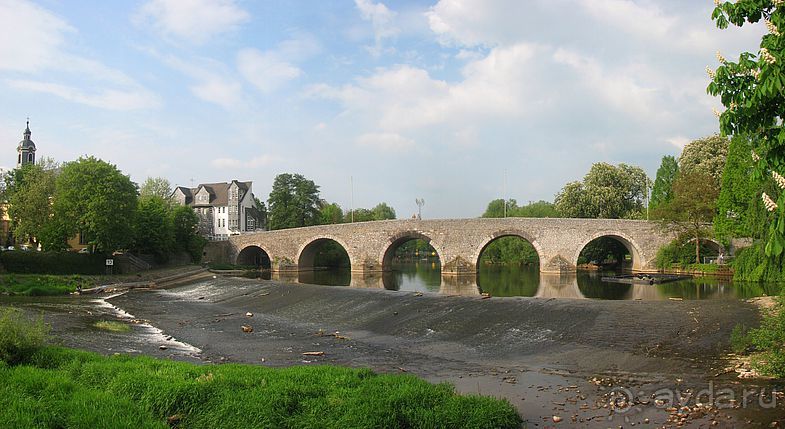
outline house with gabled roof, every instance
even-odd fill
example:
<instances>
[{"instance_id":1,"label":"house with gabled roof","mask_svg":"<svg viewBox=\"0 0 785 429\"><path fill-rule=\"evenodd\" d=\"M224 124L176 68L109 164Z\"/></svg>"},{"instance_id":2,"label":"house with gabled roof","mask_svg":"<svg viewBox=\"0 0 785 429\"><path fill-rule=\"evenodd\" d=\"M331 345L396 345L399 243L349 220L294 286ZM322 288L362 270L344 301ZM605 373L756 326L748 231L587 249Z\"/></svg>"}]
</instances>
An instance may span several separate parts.
<instances>
[{"instance_id":1,"label":"house with gabled roof","mask_svg":"<svg viewBox=\"0 0 785 429\"><path fill-rule=\"evenodd\" d=\"M252 182L235 180L228 182L199 184L196 188L176 187L171 198L179 204L192 207L200 219L200 233L209 239L218 240L226 239L231 235L263 229L263 220L261 214L257 209L252 191Z\"/></svg>"}]
</instances>

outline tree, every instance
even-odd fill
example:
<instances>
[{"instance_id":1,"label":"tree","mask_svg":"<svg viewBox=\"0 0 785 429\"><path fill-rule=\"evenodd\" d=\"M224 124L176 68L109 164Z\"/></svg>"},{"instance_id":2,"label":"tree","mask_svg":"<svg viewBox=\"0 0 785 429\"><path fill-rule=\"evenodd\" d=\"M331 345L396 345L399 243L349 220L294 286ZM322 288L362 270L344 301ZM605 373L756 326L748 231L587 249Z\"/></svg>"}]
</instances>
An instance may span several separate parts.
<instances>
[{"instance_id":1,"label":"tree","mask_svg":"<svg viewBox=\"0 0 785 429\"><path fill-rule=\"evenodd\" d=\"M670 201L673 196L672 185L678 173L678 163L675 157L671 156L663 156L661 164L657 171L656 176L652 190L649 206L650 210L656 211L657 207Z\"/></svg>"},{"instance_id":2,"label":"tree","mask_svg":"<svg viewBox=\"0 0 785 429\"><path fill-rule=\"evenodd\" d=\"M133 236L133 221L137 205L137 187L131 180L113 165L93 157L82 158L65 164L56 180L53 204L53 219L60 229L59 233L72 237L81 232L92 238L94 242L102 251L109 252L131 244Z\"/></svg>"},{"instance_id":3,"label":"tree","mask_svg":"<svg viewBox=\"0 0 785 429\"><path fill-rule=\"evenodd\" d=\"M365 222L374 220L372 211L364 208L358 208L346 212L344 216L344 222Z\"/></svg>"},{"instance_id":4,"label":"tree","mask_svg":"<svg viewBox=\"0 0 785 429\"><path fill-rule=\"evenodd\" d=\"M507 206L505 210L505 200L501 199L495 199L488 203L486 210L481 217L486 218L502 218L505 216L505 212L509 217L513 211L517 209L517 201L514 199L510 199L506 201Z\"/></svg>"},{"instance_id":5,"label":"tree","mask_svg":"<svg viewBox=\"0 0 785 429\"><path fill-rule=\"evenodd\" d=\"M394 209L384 202L381 202L371 209L373 220L389 220L396 219L396 214Z\"/></svg>"},{"instance_id":6,"label":"tree","mask_svg":"<svg viewBox=\"0 0 785 429\"><path fill-rule=\"evenodd\" d=\"M688 174L695 172L711 176L717 188L720 187L722 173L725 167L729 145L729 139L716 134L711 136L695 140L685 146L679 159L679 170Z\"/></svg>"},{"instance_id":7,"label":"tree","mask_svg":"<svg viewBox=\"0 0 785 429\"><path fill-rule=\"evenodd\" d=\"M51 161L51 160L36 164L26 164L16 169L7 176L7 189L8 213L12 221L12 231L17 240L22 241L29 240L36 245L40 240L41 235L46 225L50 221L52 214L52 206L51 201L54 195L57 164Z\"/></svg>"},{"instance_id":8,"label":"tree","mask_svg":"<svg viewBox=\"0 0 785 429\"><path fill-rule=\"evenodd\" d=\"M206 244L206 239L199 234L199 218L192 208L178 205L172 209L172 222L175 248L179 250L185 251L191 256L192 262L196 263L201 260L203 249Z\"/></svg>"},{"instance_id":9,"label":"tree","mask_svg":"<svg viewBox=\"0 0 785 429\"><path fill-rule=\"evenodd\" d=\"M269 209L269 226L271 230L315 225L319 223L320 218L319 203L319 187L312 181L307 179L301 175L285 173L276 176L268 201Z\"/></svg>"},{"instance_id":10,"label":"tree","mask_svg":"<svg viewBox=\"0 0 785 429\"><path fill-rule=\"evenodd\" d=\"M758 195L764 185L759 178L755 178L754 171L754 164L750 155L752 144L749 139L742 136L734 136L731 140L726 165L723 172L721 186L717 204L718 211L714 219L714 227L715 233L720 240L727 243L733 237L748 237L761 238L765 232L766 212Z\"/></svg>"},{"instance_id":11,"label":"tree","mask_svg":"<svg viewBox=\"0 0 785 429\"><path fill-rule=\"evenodd\" d=\"M513 216L517 217L538 218L550 218L559 217L554 204L546 201L540 200L541 201L532 202L513 210Z\"/></svg>"},{"instance_id":12,"label":"tree","mask_svg":"<svg viewBox=\"0 0 785 429\"><path fill-rule=\"evenodd\" d=\"M615 166L605 163L594 163L582 182L572 182L567 184L555 198L555 206L558 213L564 217L593 218L638 218L642 216L643 210L643 203L649 181L644 171L638 167L621 164Z\"/></svg>"},{"instance_id":13,"label":"tree","mask_svg":"<svg viewBox=\"0 0 785 429\"><path fill-rule=\"evenodd\" d=\"M719 97L726 110L719 114L720 130L725 135L751 136L752 146L751 155L754 160L756 177L773 177L781 190L773 197L764 191L760 194L770 214L768 237L764 252L770 257L775 258L780 256L785 248L785 191L785 140L785 127L782 121L782 107L785 103L785 49L785 4L780 0L746 0L735 2L718 2L711 16L721 30L731 24L742 27L746 22L755 23L763 19L770 32L762 37L757 55L747 52L740 54L737 62L729 61L718 53L719 66L716 71L706 68L712 80L707 89L708 93Z\"/></svg>"},{"instance_id":14,"label":"tree","mask_svg":"<svg viewBox=\"0 0 785 429\"><path fill-rule=\"evenodd\" d=\"M140 198L134 224L134 230L133 249L141 253L152 254L158 262L165 262L175 246L175 239L173 219L170 212L170 204L164 199L157 195L153 195Z\"/></svg>"},{"instance_id":15,"label":"tree","mask_svg":"<svg viewBox=\"0 0 785 429\"><path fill-rule=\"evenodd\" d=\"M147 197L156 196L164 200L168 204L170 203L173 190L172 189L170 183L167 179L160 177L148 177L140 188L140 197Z\"/></svg>"},{"instance_id":16,"label":"tree","mask_svg":"<svg viewBox=\"0 0 785 429\"><path fill-rule=\"evenodd\" d=\"M695 240L695 249L696 263L700 263L700 249L701 239L707 237L710 232L710 224L716 211L716 203L718 190L714 183L714 178L710 175L695 171L688 173L682 171L674 183L673 189L674 195L672 200L660 207L658 215L665 220L666 227L677 232L681 236L688 237Z\"/></svg>"},{"instance_id":17,"label":"tree","mask_svg":"<svg viewBox=\"0 0 785 429\"><path fill-rule=\"evenodd\" d=\"M344 216L343 211L339 205L335 203L331 203L329 204L325 202L322 206L320 210L321 224L335 224L342 223Z\"/></svg>"},{"instance_id":18,"label":"tree","mask_svg":"<svg viewBox=\"0 0 785 429\"><path fill-rule=\"evenodd\" d=\"M254 196L254 205L258 213L260 218L258 219L257 228L262 229L267 229L267 225L268 215L267 209L264 203Z\"/></svg>"}]
</instances>

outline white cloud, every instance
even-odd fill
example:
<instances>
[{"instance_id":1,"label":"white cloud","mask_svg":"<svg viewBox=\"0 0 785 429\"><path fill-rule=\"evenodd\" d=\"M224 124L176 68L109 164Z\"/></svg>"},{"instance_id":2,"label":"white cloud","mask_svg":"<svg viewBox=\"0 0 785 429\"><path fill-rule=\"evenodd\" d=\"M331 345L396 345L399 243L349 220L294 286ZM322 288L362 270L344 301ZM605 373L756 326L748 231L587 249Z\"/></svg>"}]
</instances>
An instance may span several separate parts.
<instances>
[{"instance_id":1,"label":"white cloud","mask_svg":"<svg viewBox=\"0 0 785 429\"><path fill-rule=\"evenodd\" d=\"M63 20L46 10L32 3L26 1L0 0L0 70L9 70L25 72L35 71L52 66L58 51L65 43L65 34L75 32L73 28Z\"/></svg>"},{"instance_id":2,"label":"white cloud","mask_svg":"<svg viewBox=\"0 0 785 429\"><path fill-rule=\"evenodd\" d=\"M522 43L514 46L494 49L483 59L469 63L462 70L463 80L452 84L445 81L432 78L426 70L410 66L401 65L390 68L379 68L372 76L359 78L352 84L337 88L325 85L313 86L307 94L313 96L339 100L351 115L369 116L377 127L387 132L414 129L441 123L464 123L468 121L480 121L490 116L507 117L518 117L528 110L530 105L538 103L534 94L543 90L529 85L527 80L539 67L534 55L543 48Z\"/></svg>"},{"instance_id":3,"label":"white cloud","mask_svg":"<svg viewBox=\"0 0 785 429\"><path fill-rule=\"evenodd\" d=\"M375 56L379 56L384 51L383 44L383 40L389 38L394 37L401 31L395 24L397 13L389 9L386 5L381 2L376 3L372 0L355 0L355 5L360 12L363 19L371 22L373 29L375 45L368 50Z\"/></svg>"},{"instance_id":4,"label":"white cloud","mask_svg":"<svg viewBox=\"0 0 785 429\"><path fill-rule=\"evenodd\" d=\"M6 84L13 88L54 95L69 101L109 110L117 110L121 111L141 109L150 109L160 107L161 103L157 96L144 90L128 90L104 89L91 93L79 88L48 82L16 79L18 80L7 80Z\"/></svg>"},{"instance_id":5,"label":"white cloud","mask_svg":"<svg viewBox=\"0 0 785 429\"><path fill-rule=\"evenodd\" d=\"M678 18L666 15L657 5L646 2L642 3L629 0L593 0L591 1L580 1L576 3L582 7L595 19L616 27L627 33L646 39L658 39L669 38L677 28Z\"/></svg>"},{"instance_id":6,"label":"white cloud","mask_svg":"<svg viewBox=\"0 0 785 429\"><path fill-rule=\"evenodd\" d=\"M670 144L677 148L681 151L691 140L689 138L682 136L676 136L674 137L668 138L666 141Z\"/></svg>"},{"instance_id":7,"label":"white cloud","mask_svg":"<svg viewBox=\"0 0 785 429\"><path fill-rule=\"evenodd\" d=\"M0 71L16 72L15 78L4 80L7 85L16 89L50 94L69 101L109 110L127 110L157 108L162 104L159 97L139 84L123 72L107 66L101 62L69 52L67 36L78 32L64 20L45 9L24 0L0 0ZM27 75L46 72L47 80L18 78L19 74ZM62 83L66 81L81 81L81 85Z\"/></svg>"},{"instance_id":8,"label":"white cloud","mask_svg":"<svg viewBox=\"0 0 785 429\"><path fill-rule=\"evenodd\" d=\"M221 63L213 60L201 58L190 61L187 61L172 55L164 56L153 50L147 50L147 52L160 60L170 67L181 72L197 82L188 87L193 95L201 99L218 105L228 110L233 109L243 104L242 86L237 79L232 79L230 71Z\"/></svg>"},{"instance_id":9,"label":"white cloud","mask_svg":"<svg viewBox=\"0 0 785 429\"><path fill-rule=\"evenodd\" d=\"M356 140L356 144L360 146L370 147L387 152L404 152L414 147L415 143L414 141L395 133L369 133L359 136Z\"/></svg>"},{"instance_id":10,"label":"white cloud","mask_svg":"<svg viewBox=\"0 0 785 429\"><path fill-rule=\"evenodd\" d=\"M234 0L151 0L140 8L135 19L138 23L149 20L154 28L165 36L171 36L197 44L204 43L214 36L224 33L234 31L242 24L249 20L250 16L247 12L236 5Z\"/></svg>"},{"instance_id":11,"label":"white cloud","mask_svg":"<svg viewBox=\"0 0 785 429\"><path fill-rule=\"evenodd\" d=\"M236 169L240 168L251 169L263 167L271 165L272 163L280 161L280 158L270 155L260 155L247 160L243 160L232 158L218 158L211 161L211 165L214 167L224 169Z\"/></svg>"},{"instance_id":12,"label":"white cloud","mask_svg":"<svg viewBox=\"0 0 785 429\"><path fill-rule=\"evenodd\" d=\"M301 76L303 73L301 69L283 59L275 52L262 52L256 49L248 48L240 51L237 56L237 63L238 69L242 76L262 92L269 92L274 91L288 82Z\"/></svg>"}]
</instances>

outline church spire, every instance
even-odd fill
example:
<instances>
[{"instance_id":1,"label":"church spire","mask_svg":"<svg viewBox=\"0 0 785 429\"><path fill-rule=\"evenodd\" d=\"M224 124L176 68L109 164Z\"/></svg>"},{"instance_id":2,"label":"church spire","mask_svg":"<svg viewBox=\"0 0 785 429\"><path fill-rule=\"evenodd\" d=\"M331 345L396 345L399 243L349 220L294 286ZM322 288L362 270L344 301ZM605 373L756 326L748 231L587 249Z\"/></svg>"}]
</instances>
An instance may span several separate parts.
<instances>
[{"instance_id":1,"label":"church spire","mask_svg":"<svg viewBox=\"0 0 785 429\"><path fill-rule=\"evenodd\" d=\"M29 126L29 118L28 116L26 124L26 128L24 132L24 139L26 140L30 140L31 134L31 132Z\"/></svg>"}]
</instances>

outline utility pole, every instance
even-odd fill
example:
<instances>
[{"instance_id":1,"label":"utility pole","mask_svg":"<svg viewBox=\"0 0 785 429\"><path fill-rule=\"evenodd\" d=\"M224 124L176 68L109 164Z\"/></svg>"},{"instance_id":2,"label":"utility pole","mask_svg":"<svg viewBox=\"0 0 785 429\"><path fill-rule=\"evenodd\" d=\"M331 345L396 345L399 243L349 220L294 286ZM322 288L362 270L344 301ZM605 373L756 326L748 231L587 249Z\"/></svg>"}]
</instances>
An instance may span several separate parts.
<instances>
[{"instance_id":1,"label":"utility pole","mask_svg":"<svg viewBox=\"0 0 785 429\"><path fill-rule=\"evenodd\" d=\"M507 171L506 168L503 172L503 201L504 205L503 216L505 219L507 216L507 195L506 191L507 181Z\"/></svg>"},{"instance_id":2,"label":"utility pole","mask_svg":"<svg viewBox=\"0 0 785 429\"><path fill-rule=\"evenodd\" d=\"M350 176L350 191L351 195L350 200L350 222L353 223L354 221L354 212L353 205L354 207L353 196L353 176Z\"/></svg>"}]
</instances>

